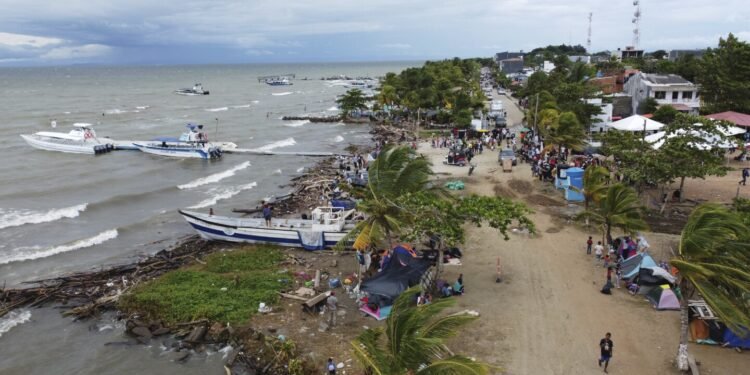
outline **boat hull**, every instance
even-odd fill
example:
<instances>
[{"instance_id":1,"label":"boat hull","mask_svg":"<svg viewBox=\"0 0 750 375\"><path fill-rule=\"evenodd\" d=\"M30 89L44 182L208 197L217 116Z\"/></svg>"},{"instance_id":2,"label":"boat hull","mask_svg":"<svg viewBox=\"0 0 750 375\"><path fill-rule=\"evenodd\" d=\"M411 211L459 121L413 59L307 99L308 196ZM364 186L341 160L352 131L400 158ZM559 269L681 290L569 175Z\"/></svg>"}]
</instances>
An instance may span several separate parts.
<instances>
[{"instance_id":1,"label":"boat hull","mask_svg":"<svg viewBox=\"0 0 750 375\"><path fill-rule=\"evenodd\" d=\"M182 216L201 237L207 240L213 240L244 243L269 244L284 246L299 247L309 250L320 250L333 247L348 234L349 230L338 232L323 231L315 233L308 229L283 228L275 227L266 227L262 219L257 220L257 225L249 226L239 226L234 224L240 223L241 220L217 217L211 217L206 215L180 210Z\"/></svg>"},{"instance_id":2,"label":"boat hull","mask_svg":"<svg viewBox=\"0 0 750 375\"><path fill-rule=\"evenodd\" d=\"M215 158L207 148L198 148L176 147L164 147L145 144L140 144L134 143L133 146L145 153L162 156L185 158L193 158L206 160Z\"/></svg>"},{"instance_id":3,"label":"boat hull","mask_svg":"<svg viewBox=\"0 0 750 375\"><path fill-rule=\"evenodd\" d=\"M85 154L89 154L93 155L96 154L95 146L101 146L101 144L95 143L58 142L53 142L42 139L33 135L21 135L22 138L31 146L38 149L48 151L54 151L68 153Z\"/></svg>"}]
</instances>

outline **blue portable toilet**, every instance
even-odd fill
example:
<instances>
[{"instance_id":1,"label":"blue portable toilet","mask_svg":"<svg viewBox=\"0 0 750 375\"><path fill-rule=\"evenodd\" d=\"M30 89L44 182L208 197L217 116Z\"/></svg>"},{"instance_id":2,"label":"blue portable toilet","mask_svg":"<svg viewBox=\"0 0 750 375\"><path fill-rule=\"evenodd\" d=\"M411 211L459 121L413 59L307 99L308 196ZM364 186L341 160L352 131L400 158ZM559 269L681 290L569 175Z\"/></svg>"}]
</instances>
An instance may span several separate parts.
<instances>
[{"instance_id":1,"label":"blue portable toilet","mask_svg":"<svg viewBox=\"0 0 750 375\"><path fill-rule=\"evenodd\" d=\"M581 168L575 167L567 169L567 175L569 183L569 186L566 187L565 194L565 199L568 201L578 201L576 202L584 201L584 197L581 191L583 190L583 180L584 170ZM575 187L577 191L570 188Z\"/></svg>"},{"instance_id":2,"label":"blue portable toilet","mask_svg":"<svg viewBox=\"0 0 750 375\"><path fill-rule=\"evenodd\" d=\"M567 176L567 171L570 167L567 165L560 164L555 168L557 169L556 173L554 186L558 189L566 189L569 183Z\"/></svg>"}]
</instances>

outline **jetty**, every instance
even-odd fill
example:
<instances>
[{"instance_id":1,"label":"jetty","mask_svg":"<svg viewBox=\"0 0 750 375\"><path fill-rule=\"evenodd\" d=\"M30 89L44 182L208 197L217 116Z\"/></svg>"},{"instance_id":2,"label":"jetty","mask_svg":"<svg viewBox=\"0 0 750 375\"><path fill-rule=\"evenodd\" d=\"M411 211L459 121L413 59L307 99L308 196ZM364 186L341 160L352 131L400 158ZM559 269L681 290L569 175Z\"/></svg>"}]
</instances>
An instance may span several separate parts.
<instances>
[{"instance_id":1,"label":"jetty","mask_svg":"<svg viewBox=\"0 0 750 375\"><path fill-rule=\"evenodd\" d=\"M286 121L301 120L307 120L313 123L333 123L337 122L342 121L342 116L282 116L282 120Z\"/></svg>"},{"instance_id":2,"label":"jetty","mask_svg":"<svg viewBox=\"0 0 750 375\"><path fill-rule=\"evenodd\" d=\"M221 150L225 153L261 155L276 156L299 156L322 157L328 157L340 155L347 155L343 154L328 152L302 151L269 151L253 149L237 148L233 148L231 149Z\"/></svg>"}]
</instances>

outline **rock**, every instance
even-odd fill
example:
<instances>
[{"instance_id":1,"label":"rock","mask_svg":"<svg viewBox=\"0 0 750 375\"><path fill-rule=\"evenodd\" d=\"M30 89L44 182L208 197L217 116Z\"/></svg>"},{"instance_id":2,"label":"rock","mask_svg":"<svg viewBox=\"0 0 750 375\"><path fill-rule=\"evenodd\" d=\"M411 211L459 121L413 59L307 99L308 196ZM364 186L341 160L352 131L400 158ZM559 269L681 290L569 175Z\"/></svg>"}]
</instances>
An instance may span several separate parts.
<instances>
[{"instance_id":1,"label":"rock","mask_svg":"<svg viewBox=\"0 0 750 375\"><path fill-rule=\"evenodd\" d=\"M170 333L171 332L170 328L165 327L161 327L151 332L153 336L158 336Z\"/></svg>"},{"instance_id":2,"label":"rock","mask_svg":"<svg viewBox=\"0 0 750 375\"><path fill-rule=\"evenodd\" d=\"M182 351L178 352L172 352L168 354L169 359L174 362L185 362L188 358L190 356L190 352L188 351Z\"/></svg>"},{"instance_id":3,"label":"rock","mask_svg":"<svg viewBox=\"0 0 750 375\"><path fill-rule=\"evenodd\" d=\"M323 322L321 322L319 326L318 332L325 332L329 329L329 325L327 323Z\"/></svg>"},{"instance_id":4,"label":"rock","mask_svg":"<svg viewBox=\"0 0 750 375\"><path fill-rule=\"evenodd\" d=\"M215 337L219 335L219 334L224 328L223 324L219 322L215 322L209 329L208 331L208 335L212 337Z\"/></svg>"},{"instance_id":5,"label":"rock","mask_svg":"<svg viewBox=\"0 0 750 375\"><path fill-rule=\"evenodd\" d=\"M137 336L136 339L140 344L147 345L150 343L150 337Z\"/></svg>"},{"instance_id":6,"label":"rock","mask_svg":"<svg viewBox=\"0 0 750 375\"><path fill-rule=\"evenodd\" d=\"M142 337L150 339L152 335L151 331L146 327L142 326L138 326L132 329L132 333L139 337Z\"/></svg>"},{"instance_id":7,"label":"rock","mask_svg":"<svg viewBox=\"0 0 750 375\"><path fill-rule=\"evenodd\" d=\"M346 313L346 311L341 309L340 308L337 312L337 316L344 316Z\"/></svg>"},{"instance_id":8,"label":"rock","mask_svg":"<svg viewBox=\"0 0 750 375\"><path fill-rule=\"evenodd\" d=\"M202 325L194 327L190 334L185 338L185 341L191 343L197 343L203 340L204 337L207 331L207 327L205 325Z\"/></svg>"},{"instance_id":9,"label":"rock","mask_svg":"<svg viewBox=\"0 0 750 375\"><path fill-rule=\"evenodd\" d=\"M339 369L342 369L344 367L344 363L343 362L339 362L336 367Z\"/></svg>"},{"instance_id":10,"label":"rock","mask_svg":"<svg viewBox=\"0 0 750 375\"><path fill-rule=\"evenodd\" d=\"M105 346L130 346L134 345L134 342L132 341L119 341L115 342L108 342L103 345Z\"/></svg>"},{"instance_id":11,"label":"rock","mask_svg":"<svg viewBox=\"0 0 750 375\"><path fill-rule=\"evenodd\" d=\"M277 328L273 327L268 327L267 330L271 333L275 333L277 332Z\"/></svg>"}]
</instances>

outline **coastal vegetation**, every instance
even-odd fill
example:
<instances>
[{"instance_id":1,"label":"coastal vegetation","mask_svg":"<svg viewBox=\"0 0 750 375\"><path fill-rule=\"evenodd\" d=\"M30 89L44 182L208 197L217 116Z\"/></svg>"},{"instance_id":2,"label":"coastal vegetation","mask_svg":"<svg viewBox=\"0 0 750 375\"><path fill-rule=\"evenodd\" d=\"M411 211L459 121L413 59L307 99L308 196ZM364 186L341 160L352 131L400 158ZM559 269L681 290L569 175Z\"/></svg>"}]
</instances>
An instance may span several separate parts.
<instances>
[{"instance_id":1,"label":"coastal vegetation","mask_svg":"<svg viewBox=\"0 0 750 375\"><path fill-rule=\"evenodd\" d=\"M748 334L747 327L750 327L750 305L747 298L750 293L750 274L747 270L750 263L750 238L748 234L749 229L741 216L718 204L703 204L693 211L681 234L676 256L669 263L678 270L681 308L681 330L676 366L683 371L688 370L688 299L699 293L716 315L734 332L741 334Z\"/></svg>"},{"instance_id":2,"label":"coastal vegetation","mask_svg":"<svg viewBox=\"0 0 750 375\"><path fill-rule=\"evenodd\" d=\"M435 299L431 304L417 306L413 305L413 297L421 291L416 287L407 290L400 295L393 304L391 312L384 327L369 328L359 335L352 343L355 355L359 361L371 374L380 375L412 374L416 375L441 374L464 374L481 375L491 373L489 365L452 352L445 344L446 340L457 335L462 327L479 318L466 312L445 315L441 314L445 309L455 305L456 298Z\"/></svg>"},{"instance_id":3,"label":"coastal vegetation","mask_svg":"<svg viewBox=\"0 0 750 375\"><path fill-rule=\"evenodd\" d=\"M285 286L288 279L286 275L277 273L277 263L283 258L277 248L266 246L245 246L230 252L220 252L207 255L201 263L167 273L151 281L141 284L120 299L118 307L127 312L135 312L147 319L161 320L168 324L174 324L202 319L235 324L243 323L257 311L260 301L269 304L278 301L278 292Z\"/></svg>"},{"instance_id":4,"label":"coastal vegetation","mask_svg":"<svg viewBox=\"0 0 750 375\"><path fill-rule=\"evenodd\" d=\"M336 102L341 112L342 119L348 119L353 112L360 111L368 109L367 104L367 99L364 94L361 90L355 88L348 91L335 101Z\"/></svg>"},{"instance_id":5,"label":"coastal vegetation","mask_svg":"<svg viewBox=\"0 0 750 375\"><path fill-rule=\"evenodd\" d=\"M636 192L631 188L622 184L615 184L608 187L605 193L599 198L598 202L582 213L581 217L585 218L598 225L602 228L602 243L611 243L613 238L611 233L613 228L617 228L628 234L632 234L637 231L649 229L643 218L644 210L639 201Z\"/></svg>"}]
</instances>

